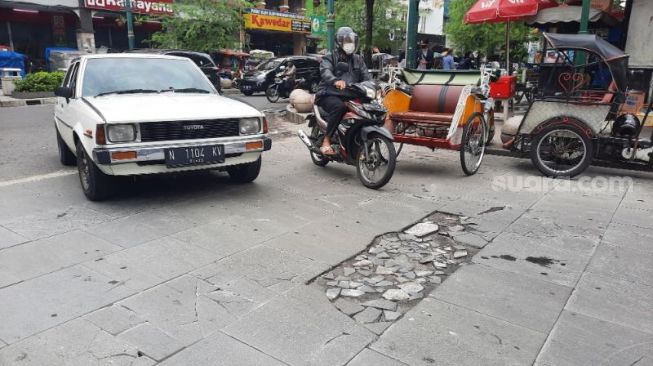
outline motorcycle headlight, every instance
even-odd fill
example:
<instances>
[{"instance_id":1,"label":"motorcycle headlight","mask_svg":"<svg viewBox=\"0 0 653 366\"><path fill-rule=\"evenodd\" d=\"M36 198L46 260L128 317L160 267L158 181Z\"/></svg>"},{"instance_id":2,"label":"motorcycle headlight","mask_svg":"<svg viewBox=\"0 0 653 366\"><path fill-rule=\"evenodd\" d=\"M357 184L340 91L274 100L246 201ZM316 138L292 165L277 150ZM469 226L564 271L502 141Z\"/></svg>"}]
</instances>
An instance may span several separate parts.
<instances>
[{"instance_id":1,"label":"motorcycle headlight","mask_svg":"<svg viewBox=\"0 0 653 366\"><path fill-rule=\"evenodd\" d=\"M136 138L136 127L132 124L119 124L117 125L108 125L106 130L107 134L108 140L115 143L120 143L134 141Z\"/></svg>"},{"instance_id":2,"label":"motorcycle headlight","mask_svg":"<svg viewBox=\"0 0 653 366\"><path fill-rule=\"evenodd\" d=\"M239 121L239 131L241 135L248 135L255 134L259 133L261 129L260 122L259 118L246 118Z\"/></svg>"}]
</instances>

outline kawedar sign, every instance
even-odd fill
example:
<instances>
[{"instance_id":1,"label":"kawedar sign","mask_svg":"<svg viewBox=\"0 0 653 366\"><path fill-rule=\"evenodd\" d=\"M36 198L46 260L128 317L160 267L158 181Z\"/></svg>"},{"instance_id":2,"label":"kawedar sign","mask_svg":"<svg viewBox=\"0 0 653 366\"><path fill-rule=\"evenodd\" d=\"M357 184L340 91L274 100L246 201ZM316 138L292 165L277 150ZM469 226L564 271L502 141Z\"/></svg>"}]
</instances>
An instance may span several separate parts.
<instances>
[{"instance_id":1,"label":"kawedar sign","mask_svg":"<svg viewBox=\"0 0 653 366\"><path fill-rule=\"evenodd\" d=\"M307 18L296 14L288 13L275 12L267 10L257 9L246 9L244 16L245 28L250 29L266 30L297 33L311 33L311 21Z\"/></svg>"}]
</instances>

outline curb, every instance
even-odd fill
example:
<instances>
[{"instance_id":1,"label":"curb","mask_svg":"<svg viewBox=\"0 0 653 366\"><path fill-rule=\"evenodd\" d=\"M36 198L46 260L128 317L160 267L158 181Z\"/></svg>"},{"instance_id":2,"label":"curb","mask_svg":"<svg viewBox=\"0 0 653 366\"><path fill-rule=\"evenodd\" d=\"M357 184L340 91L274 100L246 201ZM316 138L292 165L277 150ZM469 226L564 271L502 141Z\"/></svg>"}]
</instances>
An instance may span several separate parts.
<instances>
[{"instance_id":1,"label":"curb","mask_svg":"<svg viewBox=\"0 0 653 366\"><path fill-rule=\"evenodd\" d=\"M25 99L18 99L7 97L2 97L0 100L0 107L15 107L36 105L55 104L56 102L56 97L43 98Z\"/></svg>"},{"instance_id":2,"label":"curb","mask_svg":"<svg viewBox=\"0 0 653 366\"><path fill-rule=\"evenodd\" d=\"M306 121L306 116L310 113L300 113L295 110L289 103L286 107L286 111L288 112L286 116L286 119L290 122L294 124L304 124Z\"/></svg>"}]
</instances>

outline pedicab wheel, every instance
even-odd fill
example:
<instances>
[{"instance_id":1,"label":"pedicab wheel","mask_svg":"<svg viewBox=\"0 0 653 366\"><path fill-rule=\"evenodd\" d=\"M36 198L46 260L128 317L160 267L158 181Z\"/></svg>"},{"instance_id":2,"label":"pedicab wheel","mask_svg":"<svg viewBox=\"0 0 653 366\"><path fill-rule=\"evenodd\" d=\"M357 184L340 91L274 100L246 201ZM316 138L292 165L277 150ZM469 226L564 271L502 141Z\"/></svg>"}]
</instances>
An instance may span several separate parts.
<instances>
[{"instance_id":1,"label":"pedicab wheel","mask_svg":"<svg viewBox=\"0 0 653 366\"><path fill-rule=\"evenodd\" d=\"M279 95L278 86L274 84L272 85L271 85L267 88L265 93L267 98L269 102L274 103L278 101L280 96Z\"/></svg>"},{"instance_id":2,"label":"pedicab wheel","mask_svg":"<svg viewBox=\"0 0 653 366\"><path fill-rule=\"evenodd\" d=\"M379 134L375 133L370 135L366 142L369 155L366 157L364 145L360 147L358 154L357 174L361 182L365 187L373 189L378 189L386 185L393 175L396 163L396 152L393 143L387 138Z\"/></svg>"},{"instance_id":3,"label":"pedicab wheel","mask_svg":"<svg viewBox=\"0 0 653 366\"><path fill-rule=\"evenodd\" d=\"M584 133L580 127L570 124L564 125L553 125L546 127L537 134L532 141L530 154L533 164L545 175L551 177L573 177L583 172L591 163L593 152L593 146L589 137Z\"/></svg>"},{"instance_id":4,"label":"pedicab wheel","mask_svg":"<svg viewBox=\"0 0 653 366\"><path fill-rule=\"evenodd\" d=\"M468 118L464 127L460 149L460 157L462 169L466 175L473 175L478 171L485 153L487 138L489 132L487 123L481 113L475 112Z\"/></svg>"}]
</instances>

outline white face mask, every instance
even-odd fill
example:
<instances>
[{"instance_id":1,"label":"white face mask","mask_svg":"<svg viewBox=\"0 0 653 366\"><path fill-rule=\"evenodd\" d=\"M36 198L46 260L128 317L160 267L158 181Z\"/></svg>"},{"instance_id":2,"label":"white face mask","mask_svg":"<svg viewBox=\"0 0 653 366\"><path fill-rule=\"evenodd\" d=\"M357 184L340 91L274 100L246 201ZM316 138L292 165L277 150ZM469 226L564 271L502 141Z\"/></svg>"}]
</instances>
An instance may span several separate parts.
<instances>
[{"instance_id":1,"label":"white face mask","mask_svg":"<svg viewBox=\"0 0 653 366\"><path fill-rule=\"evenodd\" d=\"M355 50L355 44L353 43L345 43L342 48L345 53L349 55L353 54Z\"/></svg>"}]
</instances>

